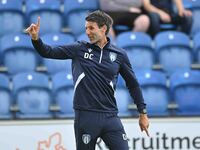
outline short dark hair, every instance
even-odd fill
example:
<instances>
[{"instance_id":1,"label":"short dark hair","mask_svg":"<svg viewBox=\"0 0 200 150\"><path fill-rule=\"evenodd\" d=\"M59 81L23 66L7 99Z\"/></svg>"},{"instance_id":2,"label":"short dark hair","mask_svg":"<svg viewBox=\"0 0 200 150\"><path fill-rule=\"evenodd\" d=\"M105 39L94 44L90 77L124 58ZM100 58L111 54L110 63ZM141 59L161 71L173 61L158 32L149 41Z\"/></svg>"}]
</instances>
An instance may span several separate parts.
<instances>
[{"instance_id":1,"label":"short dark hair","mask_svg":"<svg viewBox=\"0 0 200 150\"><path fill-rule=\"evenodd\" d=\"M85 19L86 21L95 22L96 22L99 28L103 27L105 24L107 27L107 29L105 34L107 35L109 31L111 26L112 26L113 22L113 19L106 13L100 10L95 10L97 11L94 11L90 13L89 14Z\"/></svg>"}]
</instances>

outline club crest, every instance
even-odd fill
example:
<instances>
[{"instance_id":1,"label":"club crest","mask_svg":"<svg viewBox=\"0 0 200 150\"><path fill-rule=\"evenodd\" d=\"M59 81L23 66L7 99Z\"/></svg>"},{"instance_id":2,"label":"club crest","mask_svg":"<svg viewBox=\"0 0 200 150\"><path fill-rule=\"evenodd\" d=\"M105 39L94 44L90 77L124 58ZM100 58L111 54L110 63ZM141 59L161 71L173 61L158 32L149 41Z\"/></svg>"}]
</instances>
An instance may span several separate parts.
<instances>
[{"instance_id":1,"label":"club crest","mask_svg":"<svg viewBox=\"0 0 200 150\"><path fill-rule=\"evenodd\" d=\"M127 135L126 134L122 134L123 140L128 140Z\"/></svg>"},{"instance_id":2,"label":"club crest","mask_svg":"<svg viewBox=\"0 0 200 150\"><path fill-rule=\"evenodd\" d=\"M117 57L117 54L113 52L110 52L109 57L110 55L110 59L113 63L116 59Z\"/></svg>"},{"instance_id":3,"label":"club crest","mask_svg":"<svg viewBox=\"0 0 200 150\"><path fill-rule=\"evenodd\" d=\"M92 49L90 48L88 50L90 54L92 51Z\"/></svg>"},{"instance_id":4,"label":"club crest","mask_svg":"<svg viewBox=\"0 0 200 150\"><path fill-rule=\"evenodd\" d=\"M91 140L91 136L88 134L84 134L83 133L82 138L83 143L88 144Z\"/></svg>"}]
</instances>

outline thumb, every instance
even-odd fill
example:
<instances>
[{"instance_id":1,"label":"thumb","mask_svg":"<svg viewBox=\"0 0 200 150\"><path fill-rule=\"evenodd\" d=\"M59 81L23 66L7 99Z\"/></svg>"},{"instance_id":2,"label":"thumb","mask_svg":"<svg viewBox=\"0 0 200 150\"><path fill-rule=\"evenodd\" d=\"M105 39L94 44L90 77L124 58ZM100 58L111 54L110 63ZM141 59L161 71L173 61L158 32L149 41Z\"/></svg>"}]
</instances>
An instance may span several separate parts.
<instances>
[{"instance_id":1,"label":"thumb","mask_svg":"<svg viewBox=\"0 0 200 150\"><path fill-rule=\"evenodd\" d=\"M31 28L32 27L27 27L29 28L26 28L24 32L27 33L29 33Z\"/></svg>"}]
</instances>

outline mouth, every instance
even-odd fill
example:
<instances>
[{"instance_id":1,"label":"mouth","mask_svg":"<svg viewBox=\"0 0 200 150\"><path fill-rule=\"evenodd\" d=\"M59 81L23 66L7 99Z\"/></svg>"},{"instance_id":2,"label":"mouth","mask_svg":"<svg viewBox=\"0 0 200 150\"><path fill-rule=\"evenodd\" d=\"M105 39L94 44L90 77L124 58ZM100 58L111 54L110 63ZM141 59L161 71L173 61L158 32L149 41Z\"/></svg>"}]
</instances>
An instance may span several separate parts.
<instances>
[{"instance_id":1,"label":"mouth","mask_svg":"<svg viewBox=\"0 0 200 150\"><path fill-rule=\"evenodd\" d=\"M93 37L92 36L88 36L89 39L93 39Z\"/></svg>"}]
</instances>

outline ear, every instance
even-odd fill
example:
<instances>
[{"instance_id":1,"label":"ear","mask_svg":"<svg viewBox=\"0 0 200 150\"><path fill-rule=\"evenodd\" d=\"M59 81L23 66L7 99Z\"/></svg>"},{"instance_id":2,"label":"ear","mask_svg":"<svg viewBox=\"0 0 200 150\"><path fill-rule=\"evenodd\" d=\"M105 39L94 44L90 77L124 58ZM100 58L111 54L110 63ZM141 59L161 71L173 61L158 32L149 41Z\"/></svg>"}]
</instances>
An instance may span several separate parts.
<instances>
[{"instance_id":1,"label":"ear","mask_svg":"<svg viewBox=\"0 0 200 150\"><path fill-rule=\"evenodd\" d=\"M107 28L107 26L105 25L102 26L102 31L104 31L104 34L106 32Z\"/></svg>"}]
</instances>

